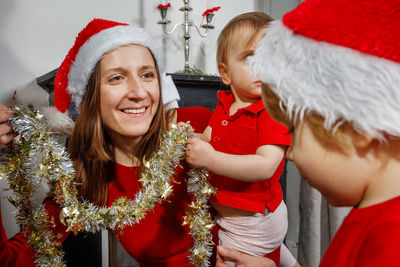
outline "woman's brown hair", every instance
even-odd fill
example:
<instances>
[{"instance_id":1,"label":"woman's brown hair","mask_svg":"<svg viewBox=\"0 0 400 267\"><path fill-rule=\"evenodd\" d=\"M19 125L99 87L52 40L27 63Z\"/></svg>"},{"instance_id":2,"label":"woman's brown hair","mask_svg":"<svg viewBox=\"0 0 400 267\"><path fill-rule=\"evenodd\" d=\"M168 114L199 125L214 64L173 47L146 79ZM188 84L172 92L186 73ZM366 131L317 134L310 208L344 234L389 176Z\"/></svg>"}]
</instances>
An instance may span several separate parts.
<instances>
[{"instance_id":1,"label":"woman's brown hair","mask_svg":"<svg viewBox=\"0 0 400 267\"><path fill-rule=\"evenodd\" d=\"M113 145L103 125L101 116L100 99L100 62L98 62L92 74L86 87L86 92L80 108L80 114L76 122L68 144L68 150L74 165L76 173L76 181L80 184L79 191L83 198L92 202L97 205L105 205L108 197L108 192L107 183L113 180L115 175L114 150ZM160 141L159 131L166 131L168 123L163 109L162 98L160 75L156 61L154 60L156 68L160 91L160 99L156 113L147 132L143 137L137 147L132 153L140 160L147 158L159 147ZM143 168L142 164L139 169L141 172Z\"/></svg>"}]
</instances>

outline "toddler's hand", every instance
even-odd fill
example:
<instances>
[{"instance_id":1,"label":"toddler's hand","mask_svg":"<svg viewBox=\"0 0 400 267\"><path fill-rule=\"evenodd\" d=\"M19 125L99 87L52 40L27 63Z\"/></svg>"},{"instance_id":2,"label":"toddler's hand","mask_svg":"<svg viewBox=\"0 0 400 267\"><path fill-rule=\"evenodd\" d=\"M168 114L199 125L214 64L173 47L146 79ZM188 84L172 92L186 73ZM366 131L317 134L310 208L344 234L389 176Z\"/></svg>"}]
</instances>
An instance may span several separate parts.
<instances>
[{"instance_id":1,"label":"toddler's hand","mask_svg":"<svg viewBox=\"0 0 400 267\"><path fill-rule=\"evenodd\" d=\"M208 168L209 164L212 154L215 150L213 148L209 143L197 138L189 138L186 153L186 161L190 164L196 167L201 168Z\"/></svg>"}]
</instances>

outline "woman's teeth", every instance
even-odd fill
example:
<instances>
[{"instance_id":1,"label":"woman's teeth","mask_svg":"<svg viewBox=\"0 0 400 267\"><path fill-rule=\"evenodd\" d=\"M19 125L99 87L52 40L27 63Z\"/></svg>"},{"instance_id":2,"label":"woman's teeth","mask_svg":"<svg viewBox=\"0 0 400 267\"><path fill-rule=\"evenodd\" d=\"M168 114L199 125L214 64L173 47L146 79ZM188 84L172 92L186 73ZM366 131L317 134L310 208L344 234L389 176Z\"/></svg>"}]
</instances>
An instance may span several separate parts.
<instances>
[{"instance_id":1,"label":"woman's teeth","mask_svg":"<svg viewBox=\"0 0 400 267\"><path fill-rule=\"evenodd\" d=\"M126 113L137 114L145 112L145 108L141 108L139 109L124 109L123 112Z\"/></svg>"}]
</instances>

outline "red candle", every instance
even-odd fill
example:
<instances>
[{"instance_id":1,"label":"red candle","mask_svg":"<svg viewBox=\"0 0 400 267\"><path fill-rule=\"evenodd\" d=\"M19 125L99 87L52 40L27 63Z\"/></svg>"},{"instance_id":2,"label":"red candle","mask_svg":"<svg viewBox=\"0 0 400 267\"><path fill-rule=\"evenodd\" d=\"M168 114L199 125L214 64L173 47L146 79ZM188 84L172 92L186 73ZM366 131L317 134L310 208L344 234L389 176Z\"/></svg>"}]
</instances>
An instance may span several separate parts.
<instances>
[{"instance_id":1,"label":"red candle","mask_svg":"<svg viewBox=\"0 0 400 267\"><path fill-rule=\"evenodd\" d=\"M167 8L171 7L170 3L168 2L166 1L168 0L164 0L160 1L160 2L158 6L158 8Z\"/></svg>"}]
</instances>

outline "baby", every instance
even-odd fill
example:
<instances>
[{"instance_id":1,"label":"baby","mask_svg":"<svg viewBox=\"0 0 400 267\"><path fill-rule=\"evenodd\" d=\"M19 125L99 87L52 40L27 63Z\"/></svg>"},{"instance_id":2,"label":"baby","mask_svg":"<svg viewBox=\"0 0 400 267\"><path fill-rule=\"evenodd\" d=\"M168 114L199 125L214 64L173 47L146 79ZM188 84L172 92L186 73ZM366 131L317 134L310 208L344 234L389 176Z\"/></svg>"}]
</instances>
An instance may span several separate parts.
<instances>
[{"instance_id":1,"label":"baby","mask_svg":"<svg viewBox=\"0 0 400 267\"><path fill-rule=\"evenodd\" d=\"M236 249L251 255L264 256L273 259L279 267L280 248L287 230L287 211L279 181L284 165L285 150L291 141L291 137L286 127L272 120L266 111L261 98L261 80L257 77L251 77L247 62L247 58L253 54L259 41L263 35L263 31L273 19L262 12L252 12L239 15L231 20L222 30L218 39L217 62L222 81L231 87L231 91L222 91L218 92L219 101L206 129L200 139L191 139L187 148L187 161L194 166L206 168L211 171L210 181L217 189L217 196L211 201L218 214L219 235L220 245ZM293 266L296 261L289 253Z\"/></svg>"}]
</instances>

